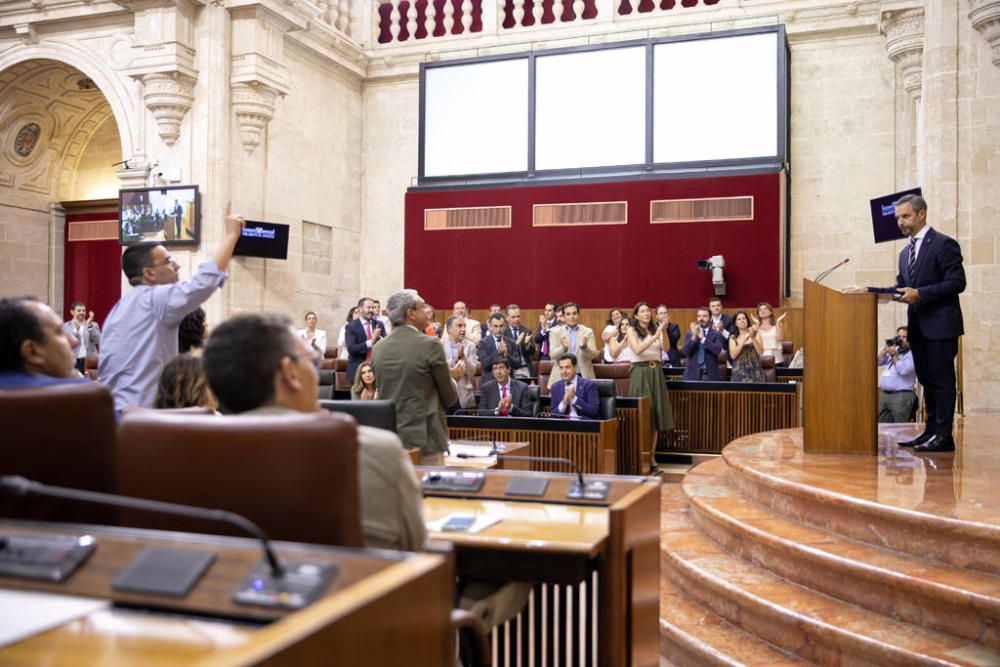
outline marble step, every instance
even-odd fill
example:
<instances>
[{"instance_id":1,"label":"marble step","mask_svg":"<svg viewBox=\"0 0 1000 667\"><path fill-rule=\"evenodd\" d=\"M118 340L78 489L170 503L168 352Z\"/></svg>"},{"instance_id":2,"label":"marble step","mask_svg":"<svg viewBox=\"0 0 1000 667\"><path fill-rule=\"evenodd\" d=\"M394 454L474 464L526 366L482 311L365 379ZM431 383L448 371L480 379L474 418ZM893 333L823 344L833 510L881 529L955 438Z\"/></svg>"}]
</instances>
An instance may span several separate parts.
<instances>
[{"instance_id":1,"label":"marble step","mask_svg":"<svg viewBox=\"0 0 1000 667\"><path fill-rule=\"evenodd\" d=\"M730 552L807 587L885 615L975 641L994 649L1000 649L1000 577L930 561L856 541L794 521L760 507L740 496L730 484L725 463L720 460L700 465L685 478L683 488L691 504L693 520L701 531Z\"/></svg>"},{"instance_id":2,"label":"marble step","mask_svg":"<svg viewBox=\"0 0 1000 667\"><path fill-rule=\"evenodd\" d=\"M660 644L661 666L672 665L679 667L789 667L810 664L794 656L781 652L773 646L736 627L688 598L668 580L663 577L660 588ZM672 494L663 505L662 516L667 517L668 524L672 519L674 511L682 510L687 502L682 494Z\"/></svg>"},{"instance_id":3,"label":"marble step","mask_svg":"<svg viewBox=\"0 0 1000 667\"><path fill-rule=\"evenodd\" d=\"M723 452L733 486L742 496L779 514L850 538L955 566L1000 575L1000 526L990 490L971 471L950 469L959 465L950 454L915 457L910 451L897 449L895 439L880 435L880 455L876 457L807 454L803 459L801 429L748 436L732 442ZM967 489L961 488L965 477L969 478ZM910 474L909 484L901 482Z\"/></svg>"},{"instance_id":4,"label":"marble step","mask_svg":"<svg viewBox=\"0 0 1000 667\"><path fill-rule=\"evenodd\" d=\"M833 666L864 665L894 666L925 665L1000 665L1000 653L975 642L893 619L801 586L728 552L702 533L693 522L689 509L673 510L661 539L662 576L694 602L742 630L806 661ZM664 495L683 494L683 488L665 487Z\"/></svg>"}]
</instances>

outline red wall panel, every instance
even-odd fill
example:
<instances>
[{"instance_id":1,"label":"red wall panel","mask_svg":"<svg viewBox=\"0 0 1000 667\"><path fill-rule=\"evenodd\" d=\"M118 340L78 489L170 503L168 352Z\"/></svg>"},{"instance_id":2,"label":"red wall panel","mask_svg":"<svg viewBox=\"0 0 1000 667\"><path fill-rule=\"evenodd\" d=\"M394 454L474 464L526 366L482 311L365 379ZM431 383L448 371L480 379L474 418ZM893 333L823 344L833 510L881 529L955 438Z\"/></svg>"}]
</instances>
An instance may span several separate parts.
<instances>
[{"instance_id":1,"label":"red wall panel","mask_svg":"<svg viewBox=\"0 0 1000 667\"><path fill-rule=\"evenodd\" d=\"M65 248L64 277L64 319L69 320L69 308L73 301L82 300L95 314L95 320L102 325L108 313L121 296L121 248L117 240L66 241ZM94 213L66 213L67 230L70 222L117 220L117 209L110 212Z\"/></svg>"},{"instance_id":2,"label":"red wall panel","mask_svg":"<svg viewBox=\"0 0 1000 667\"><path fill-rule=\"evenodd\" d=\"M727 301L733 303L780 302L781 244L781 173L711 178L623 181L603 183L469 190L407 192L405 214L404 282L441 310L461 298L472 308L485 308L494 302L515 302L526 308L539 308L547 301L576 301L584 308L630 306L641 300L683 308L703 305L714 294L709 272L696 270L696 261L721 253L726 262ZM753 195L755 216L751 221L649 224L650 201L660 199L702 198ZM535 204L628 201L627 225L548 227L532 227L532 208ZM511 228L424 231L423 219L425 209L511 205Z\"/></svg>"}]
</instances>

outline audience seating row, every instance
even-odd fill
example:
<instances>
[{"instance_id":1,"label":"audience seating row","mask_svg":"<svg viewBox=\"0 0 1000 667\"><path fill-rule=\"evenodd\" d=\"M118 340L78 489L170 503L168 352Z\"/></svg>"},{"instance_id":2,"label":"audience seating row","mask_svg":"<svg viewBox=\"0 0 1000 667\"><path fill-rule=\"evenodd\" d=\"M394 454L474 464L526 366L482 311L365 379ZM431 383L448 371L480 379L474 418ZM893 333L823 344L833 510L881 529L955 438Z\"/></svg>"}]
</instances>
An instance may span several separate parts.
<instances>
[{"instance_id":1,"label":"audience seating row","mask_svg":"<svg viewBox=\"0 0 1000 667\"><path fill-rule=\"evenodd\" d=\"M355 420L346 415L321 413L266 417L221 418L213 415L173 414L169 411L136 411L125 415L117 429L109 389L94 382L0 392L0 421L4 426L6 446L0 449L0 474L16 474L47 484L121 494L227 510L249 517L274 539L347 546L362 546L358 483L357 434ZM116 524L211 533L240 534L239 529L132 511L115 512L103 507L42 499L1 497L1 516L91 523Z\"/></svg>"}]
</instances>

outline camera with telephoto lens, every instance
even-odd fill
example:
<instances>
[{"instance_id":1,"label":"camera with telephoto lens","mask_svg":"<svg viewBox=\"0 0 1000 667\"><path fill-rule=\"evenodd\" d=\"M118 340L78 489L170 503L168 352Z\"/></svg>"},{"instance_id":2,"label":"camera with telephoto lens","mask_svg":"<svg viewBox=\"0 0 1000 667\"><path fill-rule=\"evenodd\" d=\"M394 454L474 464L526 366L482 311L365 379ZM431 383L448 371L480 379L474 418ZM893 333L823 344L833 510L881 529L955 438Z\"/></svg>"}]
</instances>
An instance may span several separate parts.
<instances>
[{"instance_id":1,"label":"camera with telephoto lens","mask_svg":"<svg viewBox=\"0 0 1000 667\"><path fill-rule=\"evenodd\" d=\"M889 347L893 347L897 348L900 353L908 349L906 342L898 336L895 337L885 340L886 346Z\"/></svg>"}]
</instances>

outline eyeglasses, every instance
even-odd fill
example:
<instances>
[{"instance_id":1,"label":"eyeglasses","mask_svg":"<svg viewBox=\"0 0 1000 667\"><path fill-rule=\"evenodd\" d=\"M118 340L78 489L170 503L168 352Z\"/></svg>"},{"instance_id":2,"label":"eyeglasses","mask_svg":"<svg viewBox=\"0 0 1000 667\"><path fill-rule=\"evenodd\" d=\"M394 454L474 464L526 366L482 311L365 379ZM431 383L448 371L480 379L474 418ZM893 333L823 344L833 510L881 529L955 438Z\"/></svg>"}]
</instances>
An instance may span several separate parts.
<instances>
[{"instance_id":1,"label":"eyeglasses","mask_svg":"<svg viewBox=\"0 0 1000 667\"><path fill-rule=\"evenodd\" d=\"M171 265L177 267L181 266L170 256L168 256L161 262L152 264L150 268L154 268L160 266L167 265Z\"/></svg>"}]
</instances>

